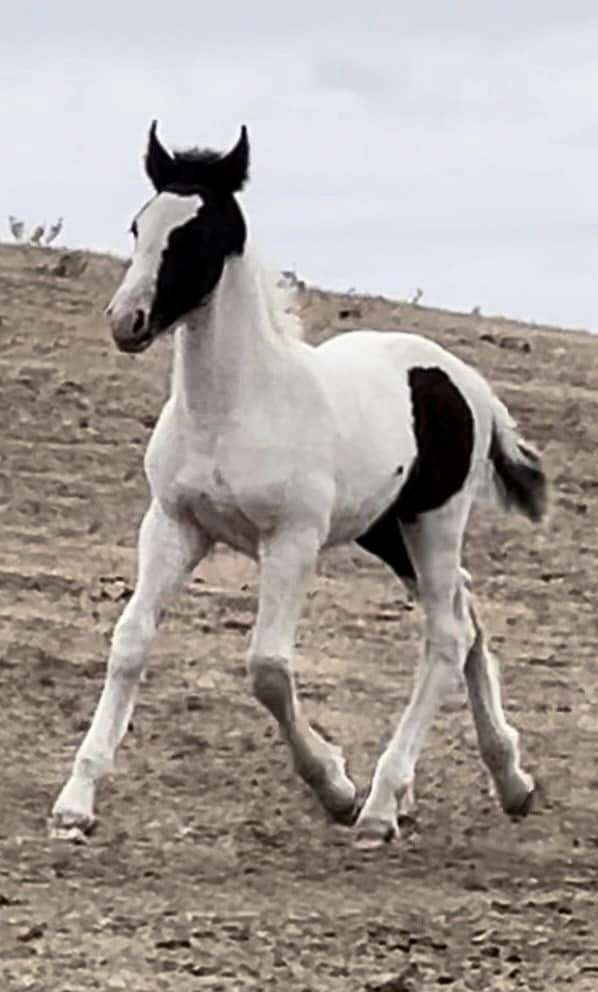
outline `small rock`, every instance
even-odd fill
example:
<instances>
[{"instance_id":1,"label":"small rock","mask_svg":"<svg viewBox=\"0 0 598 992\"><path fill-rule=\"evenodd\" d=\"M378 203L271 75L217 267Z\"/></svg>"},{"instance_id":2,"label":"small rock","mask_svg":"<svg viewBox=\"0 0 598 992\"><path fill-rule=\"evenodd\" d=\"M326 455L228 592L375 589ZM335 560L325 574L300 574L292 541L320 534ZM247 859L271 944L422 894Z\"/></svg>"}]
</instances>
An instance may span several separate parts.
<instances>
[{"instance_id":1,"label":"small rock","mask_svg":"<svg viewBox=\"0 0 598 992\"><path fill-rule=\"evenodd\" d=\"M361 307L357 306L350 306L350 307L339 308L338 315L339 319L343 320L352 318L357 319L361 319L362 315L362 311Z\"/></svg>"},{"instance_id":2,"label":"small rock","mask_svg":"<svg viewBox=\"0 0 598 992\"><path fill-rule=\"evenodd\" d=\"M371 980L366 983L365 988L366 992L415 992L420 987L416 983L419 973L416 964L409 964L404 970L399 973L384 973Z\"/></svg>"},{"instance_id":3,"label":"small rock","mask_svg":"<svg viewBox=\"0 0 598 992\"><path fill-rule=\"evenodd\" d=\"M56 264L50 270L50 274L63 278L78 278L84 273L88 265L88 260L84 252L80 251L72 251L63 254Z\"/></svg>"},{"instance_id":4,"label":"small rock","mask_svg":"<svg viewBox=\"0 0 598 992\"><path fill-rule=\"evenodd\" d=\"M528 353L532 350L530 341L526 339L523 339L512 336L505 336L499 339L498 343L501 348L520 351L524 353Z\"/></svg>"},{"instance_id":5,"label":"small rock","mask_svg":"<svg viewBox=\"0 0 598 992\"><path fill-rule=\"evenodd\" d=\"M18 934L16 939L21 942L27 942L39 939L43 936L45 929L45 924L36 924L22 931Z\"/></svg>"}]
</instances>

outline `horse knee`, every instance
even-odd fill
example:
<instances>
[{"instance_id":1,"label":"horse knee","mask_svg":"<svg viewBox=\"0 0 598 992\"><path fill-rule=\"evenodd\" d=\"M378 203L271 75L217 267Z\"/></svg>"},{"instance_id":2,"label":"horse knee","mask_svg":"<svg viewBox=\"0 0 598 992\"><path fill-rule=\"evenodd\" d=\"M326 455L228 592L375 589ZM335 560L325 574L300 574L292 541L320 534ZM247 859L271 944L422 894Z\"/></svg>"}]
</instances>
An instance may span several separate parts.
<instances>
[{"instance_id":1,"label":"horse knee","mask_svg":"<svg viewBox=\"0 0 598 992\"><path fill-rule=\"evenodd\" d=\"M451 615L443 618L435 618L429 622L426 639L427 654L431 657L439 658L451 667L455 666L460 668L464 662L466 650L465 626Z\"/></svg>"},{"instance_id":2,"label":"horse knee","mask_svg":"<svg viewBox=\"0 0 598 992\"><path fill-rule=\"evenodd\" d=\"M145 659L156 632L156 623L152 612L145 609L141 609L131 600L116 625L112 637L112 648L108 665L109 675L116 678L136 680L140 678L145 666Z\"/></svg>"},{"instance_id":3,"label":"horse knee","mask_svg":"<svg viewBox=\"0 0 598 992\"><path fill-rule=\"evenodd\" d=\"M292 721L294 708L293 690L289 664L286 659L277 657L267 657L253 654L248 657L247 668L253 693L255 697L275 718L281 726L287 725Z\"/></svg>"},{"instance_id":4,"label":"horse knee","mask_svg":"<svg viewBox=\"0 0 598 992\"><path fill-rule=\"evenodd\" d=\"M471 624L464 619L458 619L452 612L429 619L426 640L426 663L434 667L441 689L441 694L445 702L462 703L466 698L467 693L465 675L465 663L473 638L470 634Z\"/></svg>"},{"instance_id":5,"label":"horse knee","mask_svg":"<svg viewBox=\"0 0 598 992\"><path fill-rule=\"evenodd\" d=\"M432 651L440 655L447 661L456 663L462 669L468 654L476 639L477 631L472 614L472 584L471 577L464 569L460 569L460 580L457 584L451 602L446 602L444 597L437 602L429 605L427 612L428 618L428 635L427 639Z\"/></svg>"}]
</instances>

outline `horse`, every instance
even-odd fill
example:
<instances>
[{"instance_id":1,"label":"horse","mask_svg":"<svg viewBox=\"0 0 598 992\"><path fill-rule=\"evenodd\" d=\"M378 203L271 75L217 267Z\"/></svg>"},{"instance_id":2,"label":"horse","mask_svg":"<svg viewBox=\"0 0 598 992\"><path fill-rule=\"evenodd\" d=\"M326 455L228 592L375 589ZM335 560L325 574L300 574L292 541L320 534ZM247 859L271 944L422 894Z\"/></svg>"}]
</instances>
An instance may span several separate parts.
<instances>
[{"instance_id":1,"label":"horse","mask_svg":"<svg viewBox=\"0 0 598 992\"><path fill-rule=\"evenodd\" d=\"M154 193L130 223L134 246L130 264L106 311L114 343L123 353L140 354L166 332L175 332L170 392L145 452L144 467L151 495L138 535L137 576L134 591L114 629L104 685L93 719L53 809L53 824L60 831L89 831L94 823L95 787L109 769L132 716L136 690L157 632L162 601L185 581L214 545L222 543L256 560L259 572L258 610L247 654L248 682L254 695L277 722L296 769L331 819L351 829L356 843L373 847L398 836L401 811L412 807L416 762L437 709L457 695L471 706L481 757L500 805L507 815L520 818L531 810L538 787L520 763L518 734L504 715L498 674L475 609L471 578L461 564L464 535L473 504L491 494L498 505L540 522L546 510L548 488L539 453L522 438L510 413L478 371L432 341L412 333L360 330L339 334L314 347L297 335L297 321L253 250L238 195L249 177L249 139L246 127L228 153L196 149L171 152L162 145L153 120L143 160ZM341 748L311 726L299 700L293 677L294 635L320 551L353 542L389 566L420 604L424 618L424 644L409 703L376 765L368 791L359 793L349 774Z\"/></svg>"}]
</instances>

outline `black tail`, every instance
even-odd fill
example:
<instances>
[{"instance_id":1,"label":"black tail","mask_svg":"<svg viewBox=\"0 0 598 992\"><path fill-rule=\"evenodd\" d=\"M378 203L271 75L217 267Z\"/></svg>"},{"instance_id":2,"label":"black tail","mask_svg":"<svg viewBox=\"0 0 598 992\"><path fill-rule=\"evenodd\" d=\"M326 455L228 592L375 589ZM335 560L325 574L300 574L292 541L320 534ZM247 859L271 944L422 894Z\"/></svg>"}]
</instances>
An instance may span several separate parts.
<instances>
[{"instance_id":1,"label":"black tail","mask_svg":"<svg viewBox=\"0 0 598 992\"><path fill-rule=\"evenodd\" d=\"M547 511L547 481L542 466L539 454L523 441L508 427L506 432L504 426L495 422L493 428L489 457L494 469L496 489L502 506L507 510L514 509L535 522L539 522Z\"/></svg>"}]
</instances>

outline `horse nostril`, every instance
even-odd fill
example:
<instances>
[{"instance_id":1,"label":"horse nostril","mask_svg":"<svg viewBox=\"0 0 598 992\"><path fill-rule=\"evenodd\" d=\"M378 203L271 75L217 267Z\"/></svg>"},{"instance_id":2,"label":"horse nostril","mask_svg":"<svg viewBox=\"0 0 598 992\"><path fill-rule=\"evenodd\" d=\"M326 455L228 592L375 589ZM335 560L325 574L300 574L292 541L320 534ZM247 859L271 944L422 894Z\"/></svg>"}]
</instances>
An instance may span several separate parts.
<instances>
[{"instance_id":1,"label":"horse nostril","mask_svg":"<svg viewBox=\"0 0 598 992\"><path fill-rule=\"evenodd\" d=\"M145 319L145 315L143 311L138 309L136 312L135 320L132 329L132 334L137 335L144 329Z\"/></svg>"}]
</instances>

